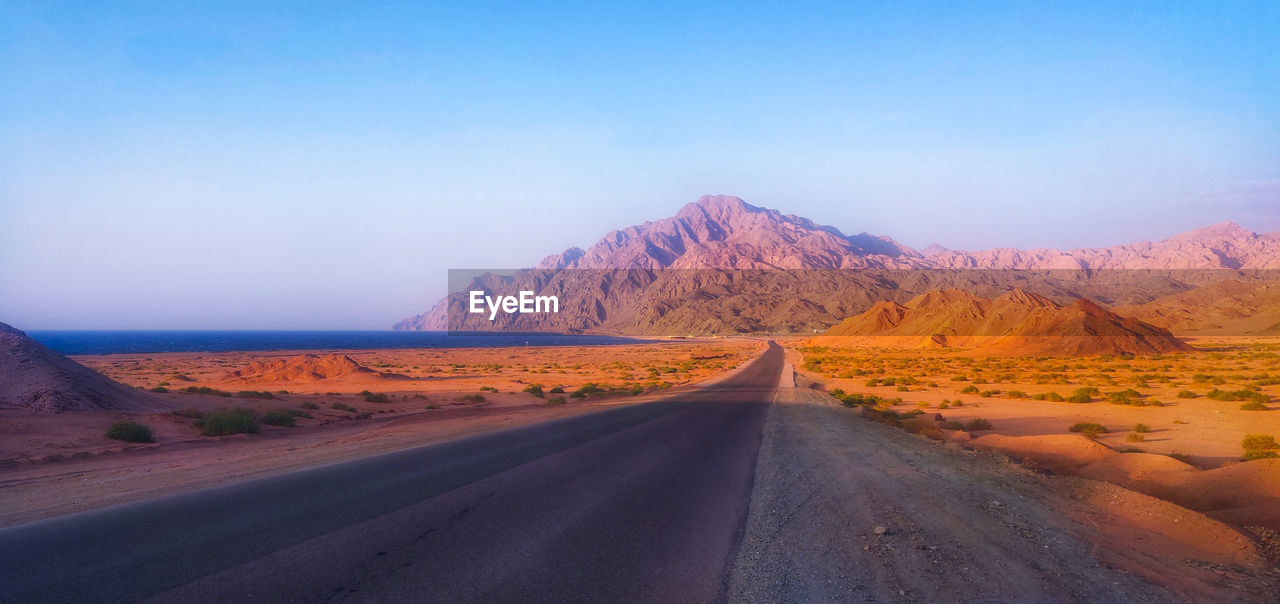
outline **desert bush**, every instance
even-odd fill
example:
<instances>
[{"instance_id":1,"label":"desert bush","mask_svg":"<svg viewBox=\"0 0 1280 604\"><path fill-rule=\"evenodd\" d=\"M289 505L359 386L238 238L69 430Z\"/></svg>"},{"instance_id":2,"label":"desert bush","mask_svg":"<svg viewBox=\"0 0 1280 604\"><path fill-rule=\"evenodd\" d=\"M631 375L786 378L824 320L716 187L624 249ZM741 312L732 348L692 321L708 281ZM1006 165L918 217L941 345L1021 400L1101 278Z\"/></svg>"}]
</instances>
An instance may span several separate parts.
<instances>
[{"instance_id":1,"label":"desert bush","mask_svg":"<svg viewBox=\"0 0 1280 604\"><path fill-rule=\"evenodd\" d=\"M385 394L381 393L374 393L366 390L361 392L360 394L366 402L377 403L387 403L391 402L389 397Z\"/></svg>"},{"instance_id":2,"label":"desert bush","mask_svg":"<svg viewBox=\"0 0 1280 604\"><path fill-rule=\"evenodd\" d=\"M545 404L552 406L558 406L566 404L566 398L563 396L553 396L546 399Z\"/></svg>"},{"instance_id":3,"label":"desert bush","mask_svg":"<svg viewBox=\"0 0 1280 604\"><path fill-rule=\"evenodd\" d=\"M543 397L544 395L543 389L541 384L532 384L523 388L523 392L530 394L536 397Z\"/></svg>"},{"instance_id":4,"label":"desert bush","mask_svg":"<svg viewBox=\"0 0 1280 604\"><path fill-rule=\"evenodd\" d=\"M149 426L130 420L122 420L111 425L106 432L106 437L110 439L133 443L149 443L154 442L154 437L151 429Z\"/></svg>"},{"instance_id":5,"label":"desert bush","mask_svg":"<svg viewBox=\"0 0 1280 604\"><path fill-rule=\"evenodd\" d=\"M1091 439L1095 439L1100 435L1110 432L1105 427L1100 424L1091 422L1080 422L1070 427L1068 431L1075 433L1079 433Z\"/></svg>"},{"instance_id":6,"label":"desert bush","mask_svg":"<svg viewBox=\"0 0 1280 604\"><path fill-rule=\"evenodd\" d=\"M1130 433L1126 436L1126 441L1131 442L1141 442L1145 441L1145 435L1134 432Z\"/></svg>"},{"instance_id":7,"label":"desert bush","mask_svg":"<svg viewBox=\"0 0 1280 604\"><path fill-rule=\"evenodd\" d=\"M498 389L494 387L488 386L483 386L478 389L483 392L489 391L487 392L498 392Z\"/></svg>"},{"instance_id":8,"label":"desert bush","mask_svg":"<svg viewBox=\"0 0 1280 604\"><path fill-rule=\"evenodd\" d=\"M1007 398L1018 399L1023 399L1028 398L1028 394L1020 390L1009 390L1006 394Z\"/></svg>"},{"instance_id":9,"label":"desert bush","mask_svg":"<svg viewBox=\"0 0 1280 604\"><path fill-rule=\"evenodd\" d=\"M331 408L340 411L351 412L355 412L358 410L352 406L339 402L335 402L331 404Z\"/></svg>"},{"instance_id":10,"label":"desert bush","mask_svg":"<svg viewBox=\"0 0 1280 604\"><path fill-rule=\"evenodd\" d=\"M1108 401L1114 404L1130 404L1135 400L1140 400L1142 397L1141 393L1132 389L1125 389L1127 390L1109 393L1107 396Z\"/></svg>"},{"instance_id":11,"label":"desert bush","mask_svg":"<svg viewBox=\"0 0 1280 604\"><path fill-rule=\"evenodd\" d=\"M1087 403L1092 402L1093 398L1101 393L1097 388L1089 387L1082 387L1073 392L1067 399L1068 402L1075 403Z\"/></svg>"},{"instance_id":12,"label":"desert bush","mask_svg":"<svg viewBox=\"0 0 1280 604\"><path fill-rule=\"evenodd\" d=\"M943 423L943 428L950 430L964 430L965 427L963 423L954 420L950 420Z\"/></svg>"},{"instance_id":13,"label":"desert bush","mask_svg":"<svg viewBox=\"0 0 1280 604\"><path fill-rule=\"evenodd\" d=\"M475 403L483 402L486 400L484 396L479 394L470 394L462 396L462 401L466 402Z\"/></svg>"},{"instance_id":14,"label":"desert bush","mask_svg":"<svg viewBox=\"0 0 1280 604\"><path fill-rule=\"evenodd\" d=\"M979 392L979 388L973 384L967 386L960 391L963 394L976 394Z\"/></svg>"},{"instance_id":15,"label":"desert bush","mask_svg":"<svg viewBox=\"0 0 1280 604\"><path fill-rule=\"evenodd\" d=\"M214 395L222 397L232 397L231 393L203 386L198 387L196 386L189 386L182 390L182 392L193 394Z\"/></svg>"},{"instance_id":16,"label":"desert bush","mask_svg":"<svg viewBox=\"0 0 1280 604\"><path fill-rule=\"evenodd\" d=\"M964 427L967 432L989 430L993 427L989 421L982 418L976 418L966 423Z\"/></svg>"},{"instance_id":17,"label":"desert bush","mask_svg":"<svg viewBox=\"0 0 1280 604\"><path fill-rule=\"evenodd\" d=\"M208 436L223 436L242 433L250 433L255 434L260 432L260 428L253 410L242 408L216 410L208 414L203 419L196 421L195 426L200 429L201 434Z\"/></svg>"},{"instance_id":18,"label":"desert bush","mask_svg":"<svg viewBox=\"0 0 1280 604\"><path fill-rule=\"evenodd\" d=\"M151 392L158 393L168 393L169 391L167 387L161 386L157 386L150 389Z\"/></svg>"},{"instance_id":19,"label":"desert bush","mask_svg":"<svg viewBox=\"0 0 1280 604\"><path fill-rule=\"evenodd\" d=\"M272 393L265 391L242 390L238 392L237 396L244 398L274 399L275 397Z\"/></svg>"},{"instance_id":20,"label":"desert bush","mask_svg":"<svg viewBox=\"0 0 1280 604\"><path fill-rule=\"evenodd\" d=\"M1257 400L1252 400L1239 406L1241 410L1250 411L1265 411L1269 409L1266 404Z\"/></svg>"},{"instance_id":21,"label":"desert bush","mask_svg":"<svg viewBox=\"0 0 1280 604\"><path fill-rule=\"evenodd\" d=\"M1280 447L1273 436L1260 434L1249 434L1242 441L1241 445L1244 450L1244 459L1248 460L1274 458L1280 457L1280 453L1276 452Z\"/></svg>"},{"instance_id":22,"label":"desert bush","mask_svg":"<svg viewBox=\"0 0 1280 604\"><path fill-rule=\"evenodd\" d=\"M1143 423L1136 423L1133 430L1136 433L1151 433L1151 427Z\"/></svg>"},{"instance_id":23,"label":"desert bush","mask_svg":"<svg viewBox=\"0 0 1280 604\"><path fill-rule=\"evenodd\" d=\"M637 384L633 385L627 390L629 394L634 396L642 394L645 390L644 386Z\"/></svg>"},{"instance_id":24,"label":"desert bush","mask_svg":"<svg viewBox=\"0 0 1280 604\"><path fill-rule=\"evenodd\" d=\"M315 410L319 409L319 405L315 403L309 402L304 402L299 404L299 407L309 410Z\"/></svg>"},{"instance_id":25,"label":"desert bush","mask_svg":"<svg viewBox=\"0 0 1280 604\"><path fill-rule=\"evenodd\" d=\"M573 392L570 396L576 398L584 398L592 394L604 392L604 389L593 383L587 383Z\"/></svg>"},{"instance_id":26,"label":"desert bush","mask_svg":"<svg viewBox=\"0 0 1280 604\"><path fill-rule=\"evenodd\" d=\"M1181 399L1192 399L1197 398L1198 395L1194 392L1189 390L1183 390L1178 392L1176 396Z\"/></svg>"},{"instance_id":27,"label":"desert bush","mask_svg":"<svg viewBox=\"0 0 1280 604\"><path fill-rule=\"evenodd\" d=\"M172 412L173 415L190 419L202 419L206 415L202 411L192 408L188 408L186 409L179 410Z\"/></svg>"},{"instance_id":28,"label":"desert bush","mask_svg":"<svg viewBox=\"0 0 1280 604\"><path fill-rule=\"evenodd\" d=\"M1056 392L1050 392L1046 393L1036 394L1033 398L1037 400L1059 402L1061 402L1065 400L1063 396L1062 396Z\"/></svg>"},{"instance_id":29,"label":"desert bush","mask_svg":"<svg viewBox=\"0 0 1280 604\"><path fill-rule=\"evenodd\" d=\"M561 386L555 386L555 387L550 388L549 393L554 394L561 394L565 392L563 387Z\"/></svg>"},{"instance_id":30,"label":"desert bush","mask_svg":"<svg viewBox=\"0 0 1280 604\"><path fill-rule=\"evenodd\" d=\"M262 422L269 425L290 427L295 425L295 418L303 414L300 410L273 410L266 413L262 418Z\"/></svg>"}]
</instances>

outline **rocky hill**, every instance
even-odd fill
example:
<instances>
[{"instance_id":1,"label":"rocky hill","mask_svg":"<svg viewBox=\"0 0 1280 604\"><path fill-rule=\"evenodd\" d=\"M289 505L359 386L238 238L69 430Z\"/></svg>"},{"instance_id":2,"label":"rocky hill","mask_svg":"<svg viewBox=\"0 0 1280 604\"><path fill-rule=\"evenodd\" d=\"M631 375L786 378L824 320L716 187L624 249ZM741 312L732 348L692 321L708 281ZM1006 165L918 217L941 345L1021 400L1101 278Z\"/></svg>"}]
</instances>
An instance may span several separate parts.
<instances>
[{"instance_id":1,"label":"rocky hill","mask_svg":"<svg viewBox=\"0 0 1280 604\"><path fill-rule=\"evenodd\" d=\"M614 231L586 249L573 248L544 259L537 267L508 275L481 275L467 288L512 294L522 289L559 297L561 312L549 315L500 315L493 320L470 313L462 292L439 301L427 312L396 323L394 329L413 330L602 332L661 335L821 331L882 301L904 302L927 290L957 288L991 298L1018 287L1064 305L1083 297L1109 305L1137 305L1228 278L1255 279L1258 273L1280 268L1280 236L1255 234L1229 222L1155 242L1070 251L997 249L974 252L954 251L933 244L922 254L885 236L851 235L806 219L750 205L735 197L709 195L683 207L675 216Z\"/></svg>"},{"instance_id":2,"label":"rocky hill","mask_svg":"<svg viewBox=\"0 0 1280 604\"><path fill-rule=\"evenodd\" d=\"M48 348L11 326L0 323L0 405L43 413L59 413L68 411L107 410L135 413L148 413L165 409L165 404L147 393L118 383Z\"/></svg>"},{"instance_id":3,"label":"rocky hill","mask_svg":"<svg viewBox=\"0 0 1280 604\"><path fill-rule=\"evenodd\" d=\"M1244 281L1231 279L1160 298L1144 304L1118 307L1116 311L1181 334L1220 335L1280 335L1280 280Z\"/></svg>"},{"instance_id":4,"label":"rocky hill","mask_svg":"<svg viewBox=\"0 0 1280 604\"><path fill-rule=\"evenodd\" d=\"M1017 289L994 298L982 298L963 290L929 291L903 304L880 302L864 313L847 319L811 341L815 345L967 348L994 353L1068 355L1086 355L1122 353L1149 354L1184 351L1190 349L1168 331L1109 311L1090 301L1081 298L1066 307L1037 294Z\"/></svg>"}]
</instances>

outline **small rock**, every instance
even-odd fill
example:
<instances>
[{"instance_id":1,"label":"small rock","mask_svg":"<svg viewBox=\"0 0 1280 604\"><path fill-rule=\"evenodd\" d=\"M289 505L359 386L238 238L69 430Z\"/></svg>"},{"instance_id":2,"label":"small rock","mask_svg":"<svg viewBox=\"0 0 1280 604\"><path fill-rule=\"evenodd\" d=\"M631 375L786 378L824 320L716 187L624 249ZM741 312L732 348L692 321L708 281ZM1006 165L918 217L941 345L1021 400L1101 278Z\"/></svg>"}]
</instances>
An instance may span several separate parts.
<instances>
[{"instance_id":1,"label":"small rock","mask_svg":"<svg viewBox=\"0 0 1280 604\"><path fill-rule=\"evenodd\" d=\"M881 526L876 526L873 531L873 534L878 535L882 535L886 534L888 530L887 527Z\"/></svg>"}]
</instances>

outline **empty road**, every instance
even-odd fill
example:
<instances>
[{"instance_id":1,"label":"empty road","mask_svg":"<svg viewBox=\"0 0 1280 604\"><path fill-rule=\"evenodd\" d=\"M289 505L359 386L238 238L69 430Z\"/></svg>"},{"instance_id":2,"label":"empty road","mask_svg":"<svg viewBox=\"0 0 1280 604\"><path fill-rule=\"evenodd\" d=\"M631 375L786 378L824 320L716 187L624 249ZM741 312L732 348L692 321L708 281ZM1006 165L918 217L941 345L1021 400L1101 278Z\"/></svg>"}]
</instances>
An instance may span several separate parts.
<instances>
[{"instance_id":1,"label":"empty road","mask_svg":"<svg viewBox=\"0 0 1280 604\"><path fill-rule=\"evenodd\" d=\"M1183 525L1213 522L1181 508L1102 483L1038 476L999 457L944 446L863 418L818 391L779 384L785 366L782 348L775 345L726 380L666 399L322 467L0 529L0 602L216 601L220 602L419 601L653 601L657 602L778 601L1168 602L1201 601L1273 602L1280 580L1260 565L1225 567L1176 555L1187 544L1132 525L1133 505Z\"/></svg>"},{"instance_id":2,"label":"empty road","mask_svg":"<svg viewBox=\"0 0 1280 604\"><path fill-rule=\"evenodd\" d=\"M783 366L783 350L775 344L730 379L672 399L626 407L200 491L66 516L0 530L0 601L131 601L151 597L168 600L311 601L342 598L447 601L565 599L711 601L724 591L728 571L746 516L766 412Z\"/></svg>"}]
</instances>

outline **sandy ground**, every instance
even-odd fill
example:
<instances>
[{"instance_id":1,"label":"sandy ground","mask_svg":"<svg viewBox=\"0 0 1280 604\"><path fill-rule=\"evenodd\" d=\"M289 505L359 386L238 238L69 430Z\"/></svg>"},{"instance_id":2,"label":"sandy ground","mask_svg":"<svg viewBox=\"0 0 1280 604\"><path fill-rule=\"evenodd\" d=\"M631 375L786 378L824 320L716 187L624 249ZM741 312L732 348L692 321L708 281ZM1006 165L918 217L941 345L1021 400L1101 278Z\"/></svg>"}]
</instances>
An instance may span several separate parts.
<instances>
[{"instance_id":1,"label":"sandy ground","mask_svg":"<svg viewBox=\"0 0 1280 604\"><path fill-rule=\"evenodd\" d=\"M745 535L729 583L729 599L735 601L1175 601L1272 601L1280 582L1253 542L1228 526L1172 504L1102 482L1043 475L1010 463L1004 456L961 449L858 417L858 411L837 406L834 399L809 388L782 389L767 421Z\"/></svg>"},{"instance_id":2,"label":"sandy ground","mask_svg":"<svg viewBox=\"0 0 1280 604\"><path fill-rule=\"evenodd\" d=\"M860 415L884 422L881 410L895 411L900 418L919 411L925 412L897 423L906 430L965 447L1003 452L1035 471L1096 479L1169 502L1234 526L1274 560L1280 552L1280 459L1242 460L1241 439L1247 434L1280 435L1280 417L1273 399L1267 411L1241 411L1240 402L1212 400L1202 395L1214 388L1231 391L1249 388L1272 396L1277 355L1272 346L1236 340L1235 345L1170 357L1113 359L958 359L953 355L927 354L921 362L899 352L884 352L873 358L864 354L812 362L814 355L830 354L823 350L791 351L804 379L821 389L876 395L890 402L858 410ZM1162 400L1165 406L1135 406L1099 400L1083 404L1008 397L1008 391L1069 393L1078 386L1096 386L1105 394L1127 386L1140 388L1145 400ZM1069 431L1076 422L1095 422L1111 430L1093 439ZM978 419L990 421L989 429L958 430L946 422L966 423ZM850 362L882 366L857 377L847 375ZM1177 398L1183 389L1200 393L1196 398ZM1136 518L1160 524L1161 513ZM960 392L980 380L979 394ZM896 384L866 382L894 376ZM1139 422L1147 426L1145 432L1134 432ZM952 381L954 375L966 375L966 381ZM925 370L912 372L912 365Z\"/></svg>"},{"instance_id":3,"label":"sandy ground","mask_svg":"<svg viewBox=\"0 0 1280 604\"><path fill-rule=\"evenodd\" d=\"M1070 427L1079 422L1098 422L1110 431L1097 439L1109 448L1179 456L1197 467L1212 468L1236 462L1242 456L1241 440L1248 434L1280 435L1280 346L1271 339L1204 340L1192 342L1203 349L1195 353L1154 357L1058 359L1039 357L969 359L958 353L934 351L823 351L804 349L807 361L818 355L840 359L817 366L802 364L802 370L834 389L891 399L902 398L902 402L889 407L901 412L918 409L964 423L979 417L992 422L990 433L1017 436L1068 434ZM1252 387L1271 398L1266 411L1241 411L1242 401L1214 401L1205 396L1213 390L1234 391ZM1036 394L1056 393L1065 398L1079 387L1097 387L1102 394L1085 404L1032 400ZM1107 394L1130 389L1140 392L1143 401L1159 400L1162 406L1134 406L1108 403ZM1136 441L1129 435L1140 422L1151 429ZM896 384L867 386L867 379L896 378ZM1178 398L1182 391L1195 392L1196 398ZM1010 398L1011 391L1021 391L1027 398ZM908 386L900 383L904 377L913 381ZM979 392L962 392L968 386ZM857 375L857 369L871 371ZM953 381L960 375L967 381Z\"/></svg>"},{"instance_id":4,"label":"sandy ground","mask_svg":"<svg viewBox=\"0 0 1280 604\"><path fill-rule=\"evenodd\" d=\"M755 355L764 343L747 339L600 347L352 351L345 354L382 372L403 371L413 379L377 379L363 375L311 382L241 383L225 380L227 373L262 357L292 357L305 352L82 356L76 360L133 385L152 387L166 381L176 388L207 386L235 394L241 390L289 390L270 399L171 392L160 395L177 410L208 411L226 407L247 407L261 412L312 405L296 427L262 426L262 434L221 437L201 436L189 418L164 413L134 418L154 428L156 444L126 444L104 438L105 427L125 415L103 412L69 412L51 416L0 409L0 526L348 459L588 412L606 406L631 404L659 398L694 384L716 379ZM640 384L650 387L643 394L603 393L579 399L567 395L586 383L617 387ZM566 395L545 394L542 398L521 391L529 384L564 387ZM389 403L367 402L362 389L388 395ZM565 396L564 405L547 405L553 396ZM461 400L470 394L485 397L477 403ZM334 404L351 406L355 412L335 409Z\"/></svg>"}]
</instances>

